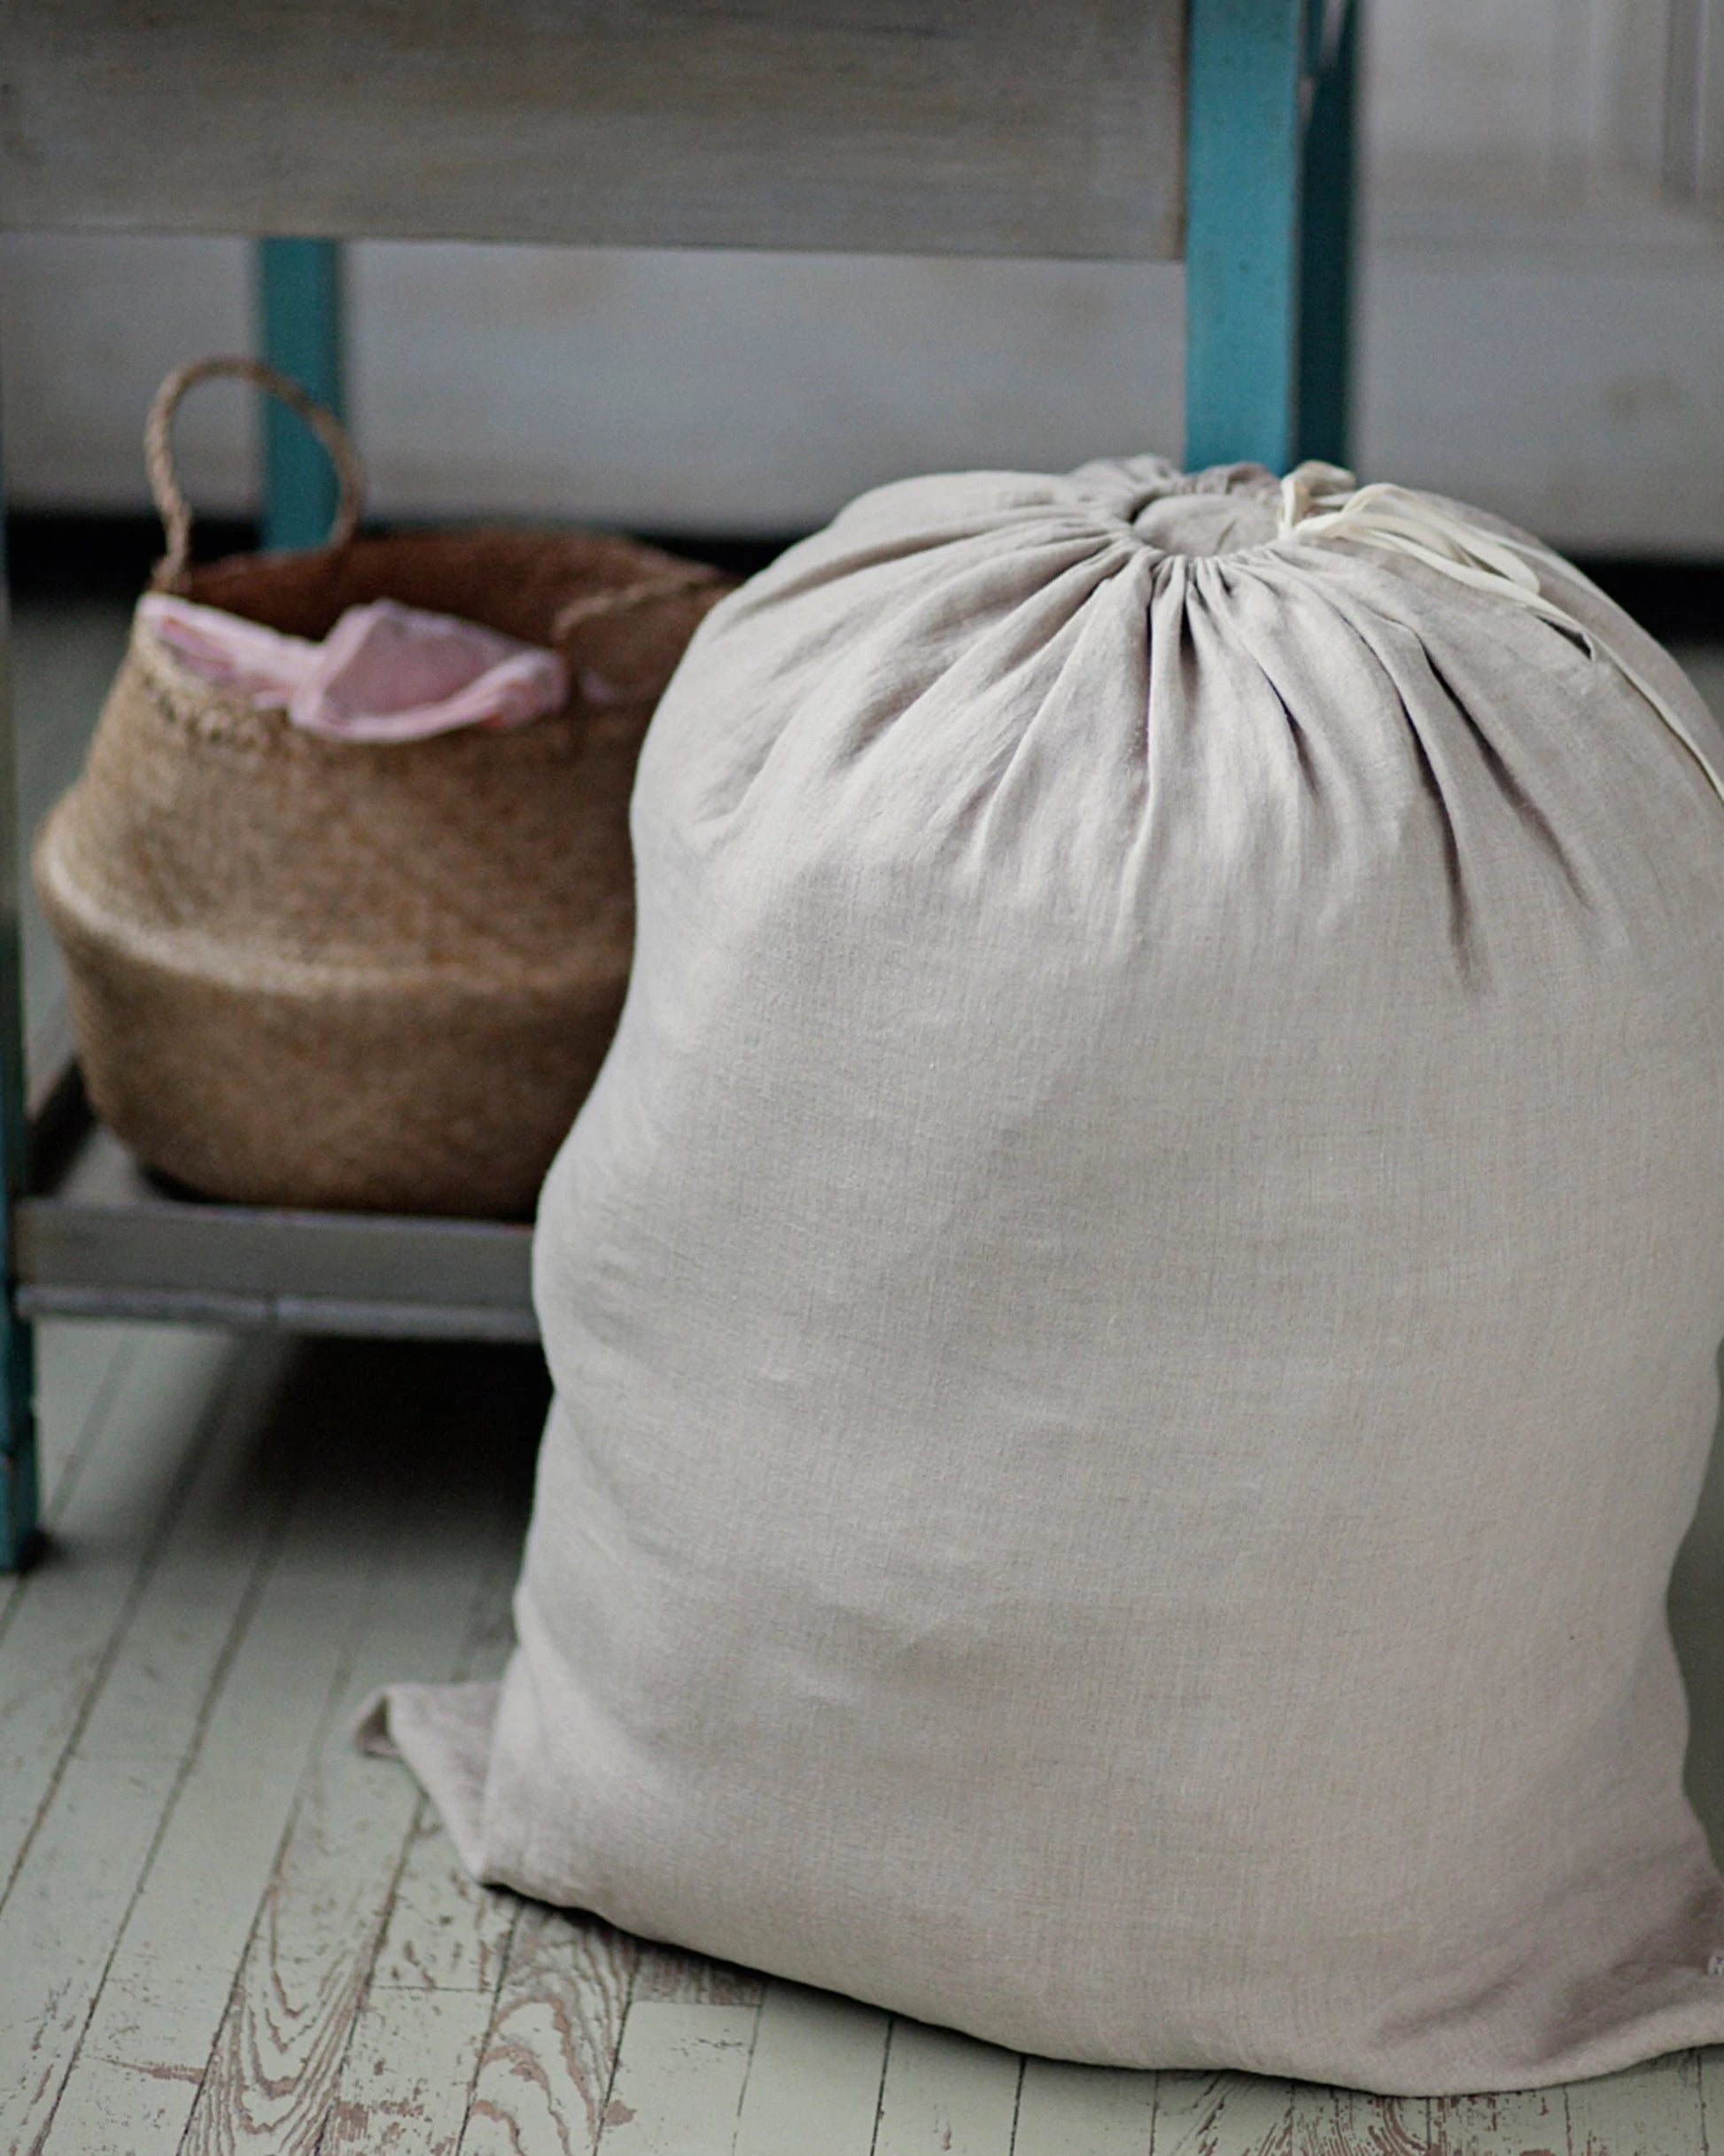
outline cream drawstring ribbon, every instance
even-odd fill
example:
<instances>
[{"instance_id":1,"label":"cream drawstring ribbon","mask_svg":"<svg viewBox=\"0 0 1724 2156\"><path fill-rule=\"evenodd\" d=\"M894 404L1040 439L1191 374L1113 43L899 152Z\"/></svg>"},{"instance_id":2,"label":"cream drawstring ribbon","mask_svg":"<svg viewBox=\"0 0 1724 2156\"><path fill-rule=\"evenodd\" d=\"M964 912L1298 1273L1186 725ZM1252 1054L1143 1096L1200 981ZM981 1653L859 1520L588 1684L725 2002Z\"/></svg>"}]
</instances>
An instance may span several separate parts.
<instances>
[{"instance_id":1,"label":"cream drawstring ribbon","mask_svg":"<svg viewBox=\"0 0 1724 2156\"><path fill-rule=\"evenodd\" d=\"M1280 532L1304 539L1341 538L1371 545L1416 559L1465 585L1523 606L1541 618L1580 638L1627 680L1698 764L1722 802L1724 783L1681 715L1650 682L1617 652L1543 593L1535 570L1517 543L1490 532L1429 498L1388 483L1356 486L1353 474L1326 463L1303 463L1281 480Z\"/></svg>"}]
</instances>

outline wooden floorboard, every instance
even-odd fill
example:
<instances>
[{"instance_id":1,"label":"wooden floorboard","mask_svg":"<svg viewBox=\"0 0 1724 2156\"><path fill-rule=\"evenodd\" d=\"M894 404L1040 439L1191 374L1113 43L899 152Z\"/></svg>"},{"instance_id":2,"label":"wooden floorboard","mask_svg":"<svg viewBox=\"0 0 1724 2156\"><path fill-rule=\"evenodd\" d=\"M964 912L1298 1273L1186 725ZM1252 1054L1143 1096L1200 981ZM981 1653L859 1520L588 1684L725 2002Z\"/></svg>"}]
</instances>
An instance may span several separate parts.
<instances>
[{"instance_id":1,"label":"wooden floorboard","mask_svg":"<svg viewBox=\"0 0 1724 2156\"><path fill-rule=\"evenodd\" d=\"M456 2156L490 2020L491 2001L481 1994L461 1991L381 1989L373 1991L361 2012L346 2057L338 2098L319 2147L320 2156Z\"/></svg>"},{"instance_id":2,"label":"wooden floorboard","mask_svg":"<svg viewBox=\"0 0 1724 2156\"><path fill-rule=\"evenodd\" d=\"M757 1973L654 1942L641 1947L633 1993L633 2001L758 2007L764 1997L766 1980Z\"/></svg>"},{"instance_id":3,"label":"wooden floorboard","mask_svg":"<svg viewBox=\"0 0 1724 2156\"><path fill-rule=\"evenodd\" d=\"M353 1506L351 1485L338 1469L304 1488L236 1651L154 1860L123 1933L82 2051L109 2069L123 2065L142 2079L168 2075L184 2094L184 2111L156 2141L136 2141L130 2156L172 2156L199 2094L207 2097L206 2068L268 1888L307 1762L323 1732L356 1624L377 1595L381 1567L396 1529ZM112 2131L119 2121L88 2117L80 2104L82 2081L75 2068L56 2123L55 2139L75 2150L101 2125ZM268 1980L252 1987L264 1998Z\"/></svg>"},{"instance_id":4,"label":"wooden floorboard","mask_svg":"<svg viewBox=\"0 0 1724 2156\"><path fill-rule=\"evenodd\" d=\"M463 2129L521 1905L516 1895L479 1888L464 1872L428 1803L408 1788L411 1821L322 2146L324 2156L384 2150L400 2156L454 2156ZM423 1641L416 1670L404 1661L388 1675L443 1674L463 1678L495 1677L504 1657L510 1593L519 1558L519 1539L509 1507L493 1498L478 1550L477 1584L461 1651L447 1670L426 1672Z\"/></svg>"},{"instance_id":5,"label":"wooden floorboard","mask_svg":"<svg viewBox=\"0 0 1724 2156\"><path fill-rule=\"evenodd\" d=\"M500 1495L475 1484L470 1434L439 1413L447 1373L462 1366L459 1356L349 1348L327 1350L332 1370L366 1389L362 1417L344 1399L337 1417L351 1489L336 1475L328 1500L355 1542L342 1559L330 1557L328 1534L305 1538L305 1588L336 1604L347 1581L361 1581L338 1649L318 1671L322 1685L307 1773L275 1861L247 1874L255 1919L220 2027L209 2022L208 2070L191 2108L183 2146L190 2152L315 2148L340 2098L344 2066L420 1810L417 1788L397 1763L355 1756L351 1725L366 1695L389 1678L449 1679L460 1674L481 1615L475 1604L494 1568ZM299 1630L291 1622L270 1631L281 1652L291 1652Z\"/></svg>"},{"instance_id":6,"label":"wooden floorboard","mask_svg":"<svg viewBox=\"0 0 1724 2156\"><path fill-rule=\"evenodd\" d=\"M167 1497L185 1471L181 1395L175 1389L151 1416L134 1392L123 1414L112 1412L136 1346L109 1343L106 1353L82 1366L87 1382L60 1412L63 1392L50 1394L50 1461L55 1469L47 1516L59 1533L31 1571L0 1580L0 1886L1 1900L101 1673L118 1627L160 1532ZM88 1497L76 1499L76 1471L96 1454Z\"/></svg>"},{"instance_id":7,"label":"wooden floorboard","mask_svg":"<svg viewBox=\"0 0 1724 2156\"><path fill-rule=\"evenodd\" d=\"M1655 2152L1669 2146L1698 2151L1704 2144L1699 2053L1691 2051L1568 2088L1564 2093L1568 2156L1616 2156L1619 2151L1641 2147Z\"/></svg>"},{"instance_id":8,"label":"wooden floorboard","mask_svg":"<svg viewBox=\"0 0 1724 2156\"><path fill-rule=\"evenodd\" d=\"M1713 2047L1695 2053L1700 2092L1700 2149L1703 2156L1724 2156L1724 2047Z\"/></svg>"},{"instance_id":9,"label":"wooden floorboard","mask_svg":"<svg viewBox=\"0 0 1724 2156\"><path fill-rule=\"evenodd\" d=\"M200 1413L200 1389L226 1368L227 1345L187 1335L177 1348L131 1339L131 1329L101 1326L87 1356L45 1355L45 1418L50 1540L30 1569L0 1577L0 1896L35 1813L23 1789L35 1770L57 1767L64 1740L90 1696L116 1626L159 1540L170 1495L190 1468L184 1425Z\"/></svg>"},{"instance_id":10,"label":"wooden floorboard","mask_svg":"<svg viewBox=\"0 0 1724 2156\"><path fill-rule=\"evenodd\" d=\"M420 1802L372 1974L372 1988L475 1993L495 1998L521 1904L514 1895L478 1886L463 1868L430 1804Z\"/></svg>"},{"instance_id":11,"label":"wooden floorboard","mask_svg":"<svg viewBox=\"0 0 1724 2156\"><path fill-rule=\"evenodd\" d=\"M524 1907L510 1942L493 2022L487 2033L459 2156L594 2156L610 2105L621 2035L641 1949L640 1942L600 1923L532 1904Z\"/></svg>"},{"instance_id":12,"label":"wooden floorboard","mask_svg":"<svg viewBox=\"0 0 1724 2156\"><path fill-rule=\"evenodd\" d=\"M802 2156L817 2149L825 2156L873 2156L886 2059L889 2017L824 1993L776 1981L765 1989L737 2123L734 2156ZM1136 2156L1145 2156L1147 2139Z\"/></svg>"},{"instance_id":13,"label":"wooden floorboard","mask_svg":"<svg viewBox=\"0 0 1724 2156\"><path fill-rule=\"evenodd\" d=\"M1427 2099L1381 2098L1355 2091L1301 2085L1294 2089L1289 2125L1294 2156L1426 2156L1429 2142L1429 2107Z\"/></svg>"},{"instance_id":14,"label":"wooden floorboard","mask_svg":"<svg viewBox=\"0 0 1724 2156\"><path fill-rule=\"evenodd\" d=\"M1555 2090L1433 2099L1430 2107L1430 2140L1433 2156L1568 2156L1568 2128L1564 2090ZM1669 2144L1670 2156L1687 2156L1689 2144L1674 2137ZM1611 2156L1642 2156L1640 2151L1618 2151Z\"/></svg>"},{"instance_id":15,"label":"wooden floorboard","mask_svg":"<svg viewBox=\"0 0 1724 2156\"><path fill-rule=\"evenodd\" d=\"M54 1763L0 1911L0 2145L30 2146L47 2124L157 1836L199 1737L205 1708L257 1571L269 1548L276 1492L263 1480L236 1498L220 1418L182 1498L167 1475L172 1517L159 1549L149 1548L122 1631L102 1654L63 1757ZM10 1627L8 1668L16 1669L23 1623ZM145 1414L123 1423L143 1444L151 1436ZM38 1578L31 1576L19 1618L36 1602ZM157 1376L175 1389L171 1358Z\"/></svg>"},{"instance_id":16,"label":"wooden floorboard","mask_svg":"<svg viewBox=\"0 0 1724 2156\"><path fill-rule=\"evenodd\" d=\"M55 1549L0 1606L0 2142L25 2156L1707 2156L1707 2117L1724 2118L1724 2066L1692 2052L1570 2089L1487 2098L1396 2101L1233 2074L1121 2073L1016 2056L473 1885L404 1768L354 1752L348 1726L364 1693L387 1677L496 1677L503 1664L543 1379L511 1351L343 1343L297 1348L151 1329L68 1327L45 1345L43 1396ZM1710 1565L1690 1561L1682 1621L1698 1638L1721 1624Z\"/></svg>"},{"instance_id":17,"label":"wooden floorboard","mask_svg":"<svg viewBox=\"0 0 1724 2156\"><path fill-rule=\"evenodd\" d=\"M36 1342L37 1375L38 1463L44 1529L51 1527L68 1505L102 1420L101 1406L117 1387L129 1350L135 1348L134 1328L113 1325L74 1326L50 1323L38 1328ZM10 1605L22 1592L27 1572L0 1573L0 1641L4 1640Z\"/></svg>"},{"instance_id":18,"label":"wooden floorboard","mask_svg":"<svg viewBox=\"0 0 1724 2156\"><path fill-rule=\"evenodd\" d=\"M874 2156L1010 2156L1024 2062L1016 2056L951 2032L895 2018L890 2032L881 2089Z\"/></svg>"},{"instance_id":19,"label":"wooden floorboard","mask_svg":"<svg viewBox=\"0 0 1724 2156\"><path fill-rule=\"evenodd\" d=\"M598 2146L603 2156L732 2156L759 2013L759 2005L696 2003L657 1998L632 2001L625 2020L612 2089L602 2118Z\"/></svg>"},{"instance_id":20,"label":"wooden floorboard","mask_svg":"<svg viewBox=\"0 0 1724 2156\"><path fill-rule=\"evenodd\" d=\"M1287 2082L1227 2073L1199 2074L1168 2072L1158 2076L1153 2156L1291 2156L1293 2090Z\"/></svg>"},{"instance_id":21,"label":"wooden floorboard","mask_svg":"<svg viewBox=\"0 0 1724 2156\"><path fill-rule=\"evenodd\" d=\"M1065 2065L1043 2059L1027 2060L1020 2092L1013 2156L1151 2156L1158 2078L1153 2074Z\"/></svg>"}]
</instances>

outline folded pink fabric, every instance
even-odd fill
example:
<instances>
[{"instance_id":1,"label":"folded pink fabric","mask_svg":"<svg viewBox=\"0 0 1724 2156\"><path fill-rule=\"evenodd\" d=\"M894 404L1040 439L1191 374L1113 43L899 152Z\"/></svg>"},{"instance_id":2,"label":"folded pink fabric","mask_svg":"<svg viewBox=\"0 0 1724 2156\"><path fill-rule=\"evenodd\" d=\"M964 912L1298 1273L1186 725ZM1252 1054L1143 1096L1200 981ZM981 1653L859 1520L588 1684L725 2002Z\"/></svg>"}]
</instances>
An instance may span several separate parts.
<instances>
[{"instance_id":1,"label":"folded pink fabric","mask_svg":"<svg viewBox=\"0 0 1724 2156\"><path fill-rule=\"evenodd\" d=\"M183 664L207 678L247 694L256 708L284 708L291 723L327 738L376 742L413 741L465 726L513 728L562 705L568 694L566 670L558 656L466 620L381 600L347 610L322 642L285 635L232 614L165 594L151 593L139 601L138 616Z\"/></svg>"}]
</instances>

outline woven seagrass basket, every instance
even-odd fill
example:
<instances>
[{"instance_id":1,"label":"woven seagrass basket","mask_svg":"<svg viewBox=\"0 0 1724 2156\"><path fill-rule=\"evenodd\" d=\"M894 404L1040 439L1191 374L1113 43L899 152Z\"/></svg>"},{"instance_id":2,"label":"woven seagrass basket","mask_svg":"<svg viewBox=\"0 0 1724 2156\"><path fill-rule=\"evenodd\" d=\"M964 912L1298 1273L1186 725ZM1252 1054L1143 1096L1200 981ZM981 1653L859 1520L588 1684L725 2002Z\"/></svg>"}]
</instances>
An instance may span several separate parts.
<instances>
[{"instance_id":1,"label":"woven seagrass basket","mask_svg":"<svg viewBox=\"0 0 1724 2156\"><path fill-rule=\"evenodd\" d=\"M162 385L145 434L152 482L169 541L155 586L301 637L322 637L346 607L382 597L464 618L562 653L574 689L563 708L510 731L466 729L388 745L322 739L192 672L140 620L101 717L82 776L46 820L34 850L35 886L67 960L72 1017L86 1083L97 1111L146 1162L202 1195L260 1203L506 1218L524 1215L608 1047L625 990L633 929L627 806L640 743L652 709L697 622L730 585L714 572L614 536L497 530L354 539L362 485L353 449L332 416L256 362L217 359L180 370ZM240 375L281 396L318 429L341 472L343 507L324 548L187 566L190 517L168 455L171 415L188 386L212 374Z\"/></svg>"}]
</instances>

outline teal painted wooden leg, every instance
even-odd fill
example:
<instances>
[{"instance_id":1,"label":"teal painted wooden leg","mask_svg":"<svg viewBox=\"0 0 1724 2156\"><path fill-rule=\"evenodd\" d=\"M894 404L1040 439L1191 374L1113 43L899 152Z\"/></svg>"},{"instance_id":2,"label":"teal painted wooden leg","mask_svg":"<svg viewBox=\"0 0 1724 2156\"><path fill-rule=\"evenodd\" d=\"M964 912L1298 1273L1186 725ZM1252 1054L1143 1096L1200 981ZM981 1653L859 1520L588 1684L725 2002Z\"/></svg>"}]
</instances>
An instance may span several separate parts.
<instances>
[{"instance_id":1,"label":"teal painted wooden leg","mask_svg":"<svg viewBox=\"0 0 1724 2156\"><path fill-rule=\"evenodd\" d=\"M1253 459L1283 473L1294 460L1299 364L1300 207L1302 170L1300 83L1306 56L1302 0L1192 0L1189 17L1185 265L1187 326L1185 462L1191 467Z\"/></svg>"},{"instance_id":2,"label":"teal painted wooden leg","mask_svg":"<svg viewBox=\"0 0 1724 2156\"><path fill-rule=\"evenodd\" d=\"M27 1130L18 890L17 787L12 722L9 617L5 591L4 542L0 541L0 1172L5 1203L0 1209L0 1288L5 1298L0 1314L0 1572L23 1564L35 1539L39 1512L33 1328L15 1312L11 1203L23 1188Z\"/></svg>"},{"instance_id":3,"label":"teal painted wooden leg","mask_svg":"<svg viewBox=\"0 0 1724 2156\"><path fill-rule=\"evenodd\" d=\"M341 416L343 412L343 323L341 248L336 241L271 237L257 244L257 271L260 355ZM329 533L337 508L336 476L314 436L295 416L272 398L264 402L264 483L263 544L270 548L302 548L320 544Z\"/></svg>"},{"instance_id":4,"label":"teal painted wooden leg","mask_svg":"<svg viewBox=\"0 0 1724 2156\"><path fill-rule=\"evenodd\" d=\"M1356 1L1342 10L1329 51L1320 52L1305 141L1301 234L1296 459L1316 458L1342 465L1347 464L1355 247L1356 104L1361 8Z\"/></svg>"}]
</instances>

